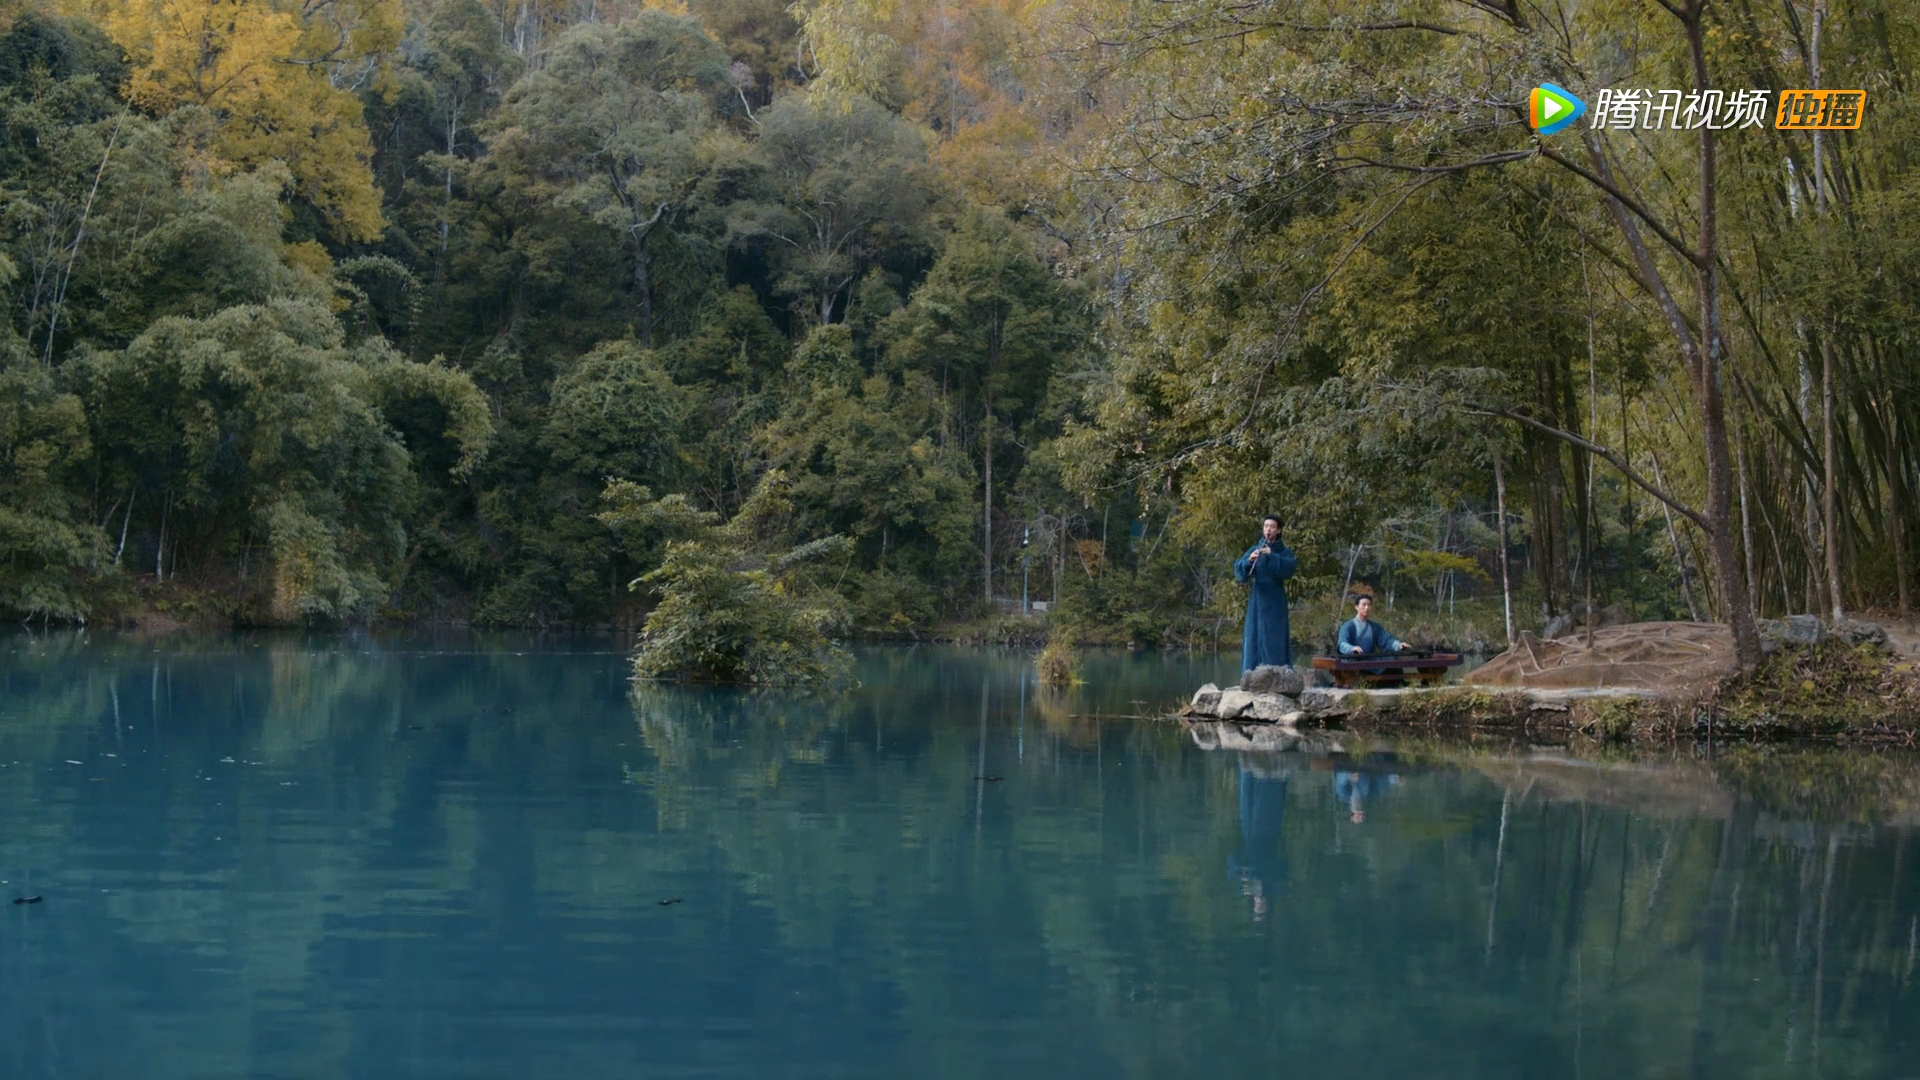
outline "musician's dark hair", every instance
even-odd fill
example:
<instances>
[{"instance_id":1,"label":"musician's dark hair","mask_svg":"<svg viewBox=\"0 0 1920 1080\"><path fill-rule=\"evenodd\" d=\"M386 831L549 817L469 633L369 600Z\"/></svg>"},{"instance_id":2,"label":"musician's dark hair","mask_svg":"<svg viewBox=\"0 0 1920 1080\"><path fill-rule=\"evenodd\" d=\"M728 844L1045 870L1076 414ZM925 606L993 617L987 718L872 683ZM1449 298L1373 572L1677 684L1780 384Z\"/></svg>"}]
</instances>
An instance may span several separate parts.
<instances>
[{"instance_id":1,"label":"musician's dark hair","mask_svg":"<svg viewBox=\"0 0 1920 1080\"><path fill-rule=\"evenodd\" d=\"M1271 521L1275 523L1278 528L1284 529L1284 523L1278 515L1274 514L1267 514L1262 517L1261 521L1262 529L1267 521Z\"/></svg>"}]
</instances>

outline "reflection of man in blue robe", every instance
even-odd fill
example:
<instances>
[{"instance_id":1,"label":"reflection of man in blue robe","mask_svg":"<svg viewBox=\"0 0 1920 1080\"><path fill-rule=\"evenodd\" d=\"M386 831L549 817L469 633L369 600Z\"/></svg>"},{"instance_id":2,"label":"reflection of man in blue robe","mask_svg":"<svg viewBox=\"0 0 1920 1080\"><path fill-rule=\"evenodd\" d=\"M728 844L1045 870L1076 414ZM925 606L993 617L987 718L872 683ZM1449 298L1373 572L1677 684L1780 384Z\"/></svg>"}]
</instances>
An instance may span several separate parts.
<instances>
[{"instance_id":1,"label":"reflection of man in blue robe","mask_svg":"<svg viewBox=\"0 0 1920 1080\"><path fill-rule=\"evenodd\" d=\"M1288 601L1284 581L1296 572L1295 554L1280 541L1280 519L1270 515L1263 519L1261 538L1233 565L1236 581L1251 585L1243 633L1242 671L1249 671L1261 665L1291 665Z\"/></svg>"},{"instance_id":2,"label":"reflection of man in blue robe","mask_svg":"<svg viewBox=\"0 0 1920 1080\"><path fill-rule=\"evenodd\" d=\"M1286 860L1280 844L1281 830L1291 772L1269 766L1243 754L1239 772L1239 812L1242 836L1240 848L1228 861L1228 878L1239 886L1241 894L1250 898L1254 920L1263 920L1269 909L1270 898L1284 886L1288 875Z\"/></svg>"},{"instance_id":3,"label":"reflection of man in blue robe","mask_svg":"<svg viewBox=\"0 0 1920 1080\"><path fill-rule=\"evenodd\" d=\"M1336 800L1348 809L1351 822L1358 824L1365 823L1364 800L1384 793L1387 789L1400 783L1402 779L1396 774L1373 771L1342 771L1335 774L1333 784L1333 793Z\"/></svg>"}]
</instances>

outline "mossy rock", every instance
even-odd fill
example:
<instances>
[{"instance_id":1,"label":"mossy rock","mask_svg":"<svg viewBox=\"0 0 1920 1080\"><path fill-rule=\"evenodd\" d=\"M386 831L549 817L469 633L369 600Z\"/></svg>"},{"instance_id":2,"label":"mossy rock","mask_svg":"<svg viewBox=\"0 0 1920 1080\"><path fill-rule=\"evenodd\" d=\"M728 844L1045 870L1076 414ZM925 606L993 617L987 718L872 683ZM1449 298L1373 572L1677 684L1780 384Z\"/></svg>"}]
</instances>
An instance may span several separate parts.
<instances>
[{"instance_id":1,"label":"mossy rock","mask_svg":"<svg viewBox=\"0 0 1920 1080\"><path fill-rule=\"evenodd\" d=\"M1631 737L1643 722L1643 704L1638 698L1600 698L1581 703L1575 722L1576 730L1587 736L1604 741L1618 741Z\"/></svg>"}]
</instances>

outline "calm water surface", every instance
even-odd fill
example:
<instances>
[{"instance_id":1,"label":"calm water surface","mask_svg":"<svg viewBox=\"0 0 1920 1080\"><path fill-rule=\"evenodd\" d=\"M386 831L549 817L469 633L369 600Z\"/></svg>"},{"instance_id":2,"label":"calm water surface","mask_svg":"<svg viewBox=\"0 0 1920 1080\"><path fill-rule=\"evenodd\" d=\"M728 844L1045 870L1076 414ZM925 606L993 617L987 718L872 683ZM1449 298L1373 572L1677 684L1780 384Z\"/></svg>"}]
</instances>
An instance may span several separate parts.
<instances>
[{"instance_id":1,"label":"calm water surface","mask_svg":"<svg viewBox=\"0 0 1920 1080\"><path fill-rule=\"evenodd\" d=\"M1089 686L1066 697L1038 693L1019 654L900 648L864 653L859 693L828 701L628 685L618 648L493 641L250 640L153 644L60 636L0 638L0 896L45 899L0 907L0 1075L8 1078L862 1076L1919 1077L1920 770L1907 758L1796 750L1690 748L1624 762L1542 748L1314 740L1281 754L1130 717L1167 708L1203 680L1230 678L1233 658L1106 655L1089 663Z\"/></svg>"}]
</instances>

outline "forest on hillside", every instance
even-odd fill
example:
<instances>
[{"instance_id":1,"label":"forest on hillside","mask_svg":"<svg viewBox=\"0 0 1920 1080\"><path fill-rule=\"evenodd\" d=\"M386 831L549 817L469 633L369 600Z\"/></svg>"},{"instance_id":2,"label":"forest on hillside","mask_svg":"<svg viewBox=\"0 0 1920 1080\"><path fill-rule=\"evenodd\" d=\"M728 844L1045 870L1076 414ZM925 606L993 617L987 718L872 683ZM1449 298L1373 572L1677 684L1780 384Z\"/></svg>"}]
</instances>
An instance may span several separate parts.
<instances>
[{"instance_id":1,"label":"forest on hillside","mask_svg":"<svg viewBox=\"0 0 1920 1080\"><path fill-rule=\"evenodd\" d=\"M547 627L638 626L672 589L732 604L798 603L841 636L1022 635L1021 596L1087 640L1204 644L1235 631L1242 599L1228 566L1272 510L1301 556L1296 633L1330 633L1341 594L1363 587L1431 641L1499 640L1507 591L1516 630L1574 610L1727 620L1750 646L1755 615L1909 608L1915 530L1920 110L1912 89L1920 27L1890 0L345 0L0 0L0 612L68 623L151 610L238 626L377 621ZM1525 97L1542 80L1575 91L1865 89L1863 126L1821 135L1758 126L1533 134Z\"/></svg>"}]
</instances>

